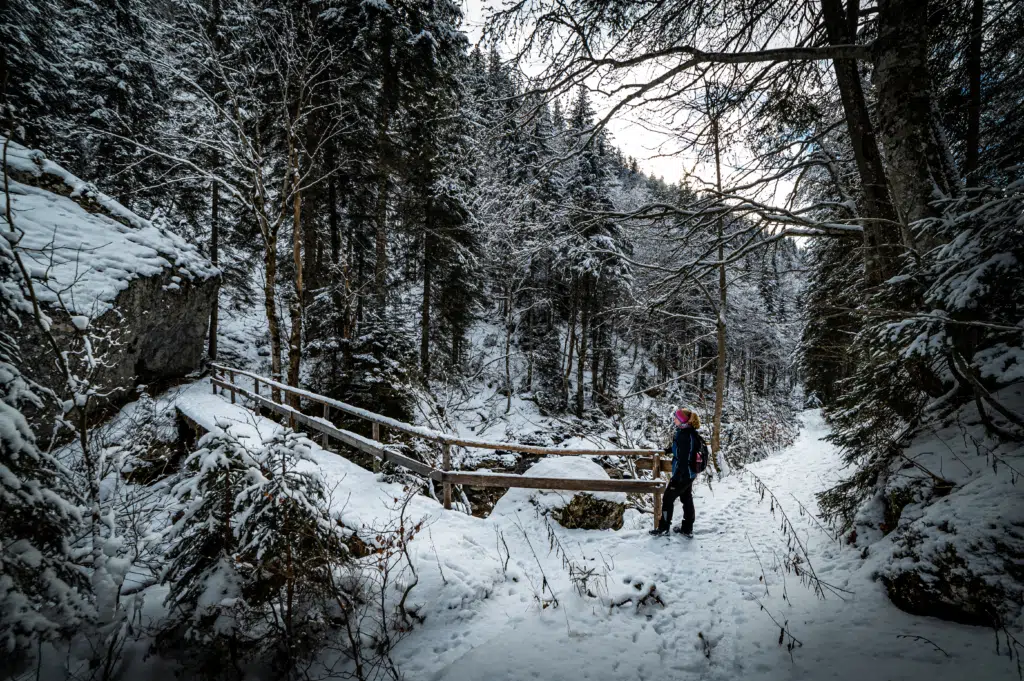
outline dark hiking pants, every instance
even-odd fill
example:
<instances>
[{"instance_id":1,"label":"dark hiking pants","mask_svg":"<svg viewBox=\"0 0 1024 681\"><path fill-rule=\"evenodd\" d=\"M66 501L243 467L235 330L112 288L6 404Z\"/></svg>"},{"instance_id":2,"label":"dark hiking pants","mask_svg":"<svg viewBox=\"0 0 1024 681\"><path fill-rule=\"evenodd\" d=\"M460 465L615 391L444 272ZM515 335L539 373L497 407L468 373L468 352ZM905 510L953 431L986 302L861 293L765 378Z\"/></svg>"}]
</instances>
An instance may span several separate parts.
<instances>
[{"instance_id":1,"label":"dark hiking pants","mask_svg":"<svg viewBox=\"0 0 1024 681\"><path fill-rule=\"evenodd\" d=\"M683 507L684 517L681 527L684 533L692 533L695 517L695 511L692 493L693 478L683 480L674 480L669 483L665 490L662 503L662 515L659 525L659 529L668 530L671 524L674 504L677 499L681 499Z\"/></svg>"}]
</instances>

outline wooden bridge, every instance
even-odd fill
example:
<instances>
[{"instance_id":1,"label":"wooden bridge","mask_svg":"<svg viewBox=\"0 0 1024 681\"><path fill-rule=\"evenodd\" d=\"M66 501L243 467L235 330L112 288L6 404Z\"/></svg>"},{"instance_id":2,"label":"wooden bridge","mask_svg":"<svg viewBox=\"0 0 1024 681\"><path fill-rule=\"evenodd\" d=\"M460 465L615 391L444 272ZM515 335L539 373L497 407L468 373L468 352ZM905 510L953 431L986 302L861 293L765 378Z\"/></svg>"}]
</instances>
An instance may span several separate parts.
<instances>
[{"instance_id":1,"label":"wooden bridge","mask_svg":"<svg viewBox=\"0 0 1024 681\"><path fill-rule=\"evenodd\" d=\"M386 462L408 469L442 485L444 508L451 509L452 485L484 487L546 489L644 494L653 492L655 517L660 517L661 496L665 483L661 479L661 473L671 471L671 463L661 450L633 449L579 449L543 447L513 443L492 442L456 436L409 424L321 395L284 384L254 373L216 363L211 363L213 393L220 389L229 395L232 403L242 398L259 408L264 408L284 418L292 428L302 427L320 434L322 446L326 448L329 440L335 440L372 457L375 462ZM483 472L462 472L451 469L451 446L514 452L545 456L573 456L590 455L636 457L635 469L653 471L652 479L642 480L556 478ZM442 465L439 469L399 453L380 441L385 428L417 438L438 443L442 446ZM369 422L372 428L372 439L337 427L329 420L333 410ZM284 402L283 395L293 396L293 405L302 401L322 406L322 416L312 416ZM241 385L240 378L251 380L251 390Z\"/></svg>"}]
</instances>

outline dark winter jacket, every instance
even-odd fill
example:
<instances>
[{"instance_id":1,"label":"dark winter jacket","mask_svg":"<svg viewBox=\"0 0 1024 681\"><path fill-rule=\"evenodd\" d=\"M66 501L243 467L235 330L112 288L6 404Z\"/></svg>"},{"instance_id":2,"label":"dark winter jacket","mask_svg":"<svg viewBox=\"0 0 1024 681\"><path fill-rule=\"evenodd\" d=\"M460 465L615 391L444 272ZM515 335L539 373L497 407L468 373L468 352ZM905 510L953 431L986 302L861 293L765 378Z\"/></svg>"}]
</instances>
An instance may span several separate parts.
<instances>
[{"instance_id":1,"label":"dark winter jacket","mask_svg":"<svg viewBox=\"0 0 1024 681\"><path fill-rule=\"evenodd\" d=\"M696 478L696 473L690 470L689 463L691 456L700 446L697 433L691 426L676 427L672 443L665 450L665 454L673 454L672 467L672 481L686 480L683 476L685 471L690 479Z\"/></svg>"}]
</instances>

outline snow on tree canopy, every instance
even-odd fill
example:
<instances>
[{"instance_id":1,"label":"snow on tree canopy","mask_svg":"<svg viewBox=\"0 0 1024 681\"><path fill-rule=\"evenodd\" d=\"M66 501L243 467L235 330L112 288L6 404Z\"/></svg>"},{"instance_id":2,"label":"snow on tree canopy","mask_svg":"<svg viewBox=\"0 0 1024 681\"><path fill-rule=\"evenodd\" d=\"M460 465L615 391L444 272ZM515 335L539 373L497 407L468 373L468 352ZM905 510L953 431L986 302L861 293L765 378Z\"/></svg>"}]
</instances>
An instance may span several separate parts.
<instances>
[{"instance_id":1,"label":"snow on tree canopy","mask_svg":"<svg viewBox=\"0 0 1024 681\"><path fill-rule=\"evenodd\" d=\"M2 219L5 237L17 239L25 264L36 283L36 294L41 302L57 305L59 295L70 312L97 316L109 310L118 295L136 278L155 276L170 270L177 276L189 281L206 280L219 272L194 246L133 213L111 198L46 158L43 153L9 141L6 154L10 198L16 237L11 236L5 213ZM2 282L2 286L17 286L12 282ZM0 143L8 142L1 136Z\"/></svg>"}]
</instances>

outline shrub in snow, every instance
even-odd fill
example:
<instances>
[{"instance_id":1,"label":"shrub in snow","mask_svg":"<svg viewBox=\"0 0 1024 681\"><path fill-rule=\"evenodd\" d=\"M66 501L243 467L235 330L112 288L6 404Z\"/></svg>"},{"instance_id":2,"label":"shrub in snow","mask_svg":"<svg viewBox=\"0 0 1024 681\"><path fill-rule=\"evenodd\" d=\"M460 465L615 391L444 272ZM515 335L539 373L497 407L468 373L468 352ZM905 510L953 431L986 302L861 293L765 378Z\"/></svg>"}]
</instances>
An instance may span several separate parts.
<instances>
[{"instance_id":1,"label":"shrub in snow","mask_svg":"<svg viewBox=\"0 0 1024 681\"><path fill-rule=\"evenodd\" d=\"M325 488L319 476L310 470L298 470L303 461L310 461L308 441L299 434L287 429L274 434L256 456L258 467L247 470L243 487L235 501L235 531L238 538L237 561L245 576L243 596L255 632L264 631L256 643L261 657L272 660L281 670L291 670L295 663L318 650L330 625L335 605L348 602L348 595L336 593L341 571L349 558L339 527L327 510L328 502Z\"/></svg>"},{"instance_id":2,"label":"shrub in snow","mask_svg":"<svg viewBox=\"0 0 1024 681\"><path fill-rule=\"evenodd\" d=\"M173 489L182 506L169 534L168 564L163 580L172 585L166 600L172 615L160 638L164 649L186 651L202 673L217 677L227 660L236 671L251 660L271 665L286 673L320 646L340 603L348 603L340 575L349 559L338 528L327 511L327 494L318 476L299 468L308 456L307 444L299 435L287 429L276 434L257 451L252 451L226 430L203 436L199 449L188 458L181 479Z\"/></svg>"},{"instance_id":3,"label":"shrub in snow","mask_svg":"<svg viewBox=\"0 0 1024 681\"><path fill-rule=\"evenodd\" d=\"M241 596L244 577L236 562L238 543L235 532L235 500L243 487L243 476L256 464L252 453L227 430L218 430L204 436L199 443L200 448L186 459L181 480L173 487L173 493L181 505L174 522L167 532L169 547L163 581L172 585L165 600L171 615L160 640L168 649L180 643L184 649L197 653L192 657L202 670L214 673L223 662L229 662L237 669L243 655L245 633L239 620L245 606Z\"/></svg>"},{"instance_id":4,"label":"shrub in snow","mask_svg":"<svg viewBox=\"0 0 1024 681\"><path fill-rule=\"evenodd\" d=\"M1024 374L1020 311L1024 298L1024 257L1021 250L1020 217L1024 210L1024 180L1000 190L985 188L936 205L940 216L915 224L920 241L933 246L907 262L901 274L883 283L863 311L870 313L851 347L854 369L827 413L853 475L820 497L822 510L846 529L856 525L855 541L863 546L895 531L889 541L871 550L887 554L887 567L881 571L895 603L913 612L997 626L1017 618L1024 590L1017 566L1022 549L1017 538L1016 494L1010 482L1016 468L1006 462L1019 454L1024 425L1020 387Z\"/></svg>"}]
</instances>

